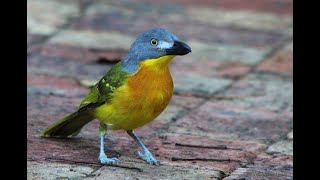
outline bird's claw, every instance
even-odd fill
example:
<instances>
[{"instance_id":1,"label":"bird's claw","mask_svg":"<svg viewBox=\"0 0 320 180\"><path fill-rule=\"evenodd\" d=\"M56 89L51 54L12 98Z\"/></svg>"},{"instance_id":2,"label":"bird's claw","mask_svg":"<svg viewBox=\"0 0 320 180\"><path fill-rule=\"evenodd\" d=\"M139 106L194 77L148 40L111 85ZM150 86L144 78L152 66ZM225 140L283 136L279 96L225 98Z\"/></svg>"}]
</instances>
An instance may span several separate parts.
<instances>
[{"instance_id":1,"label":"bird's claw","mask_svg":"<svg viewBox=\"0 0 320 180\"><path fill-rule=\"evenodd\" d=\"M160 165L160 161L156 160L152 155L151 153L147 153L143 154L138 151L137 150L137 155L142 159L148 163L152 165L156 165L158 166Z\"/></svg>"},{"instance_id":2,"label":"bird's claw","mask_svg":"<svg viewBox=\"0 0 320 180\"><path fill-rule=\"evenodd\" d=\"M109 165L118 165L120 162L117 158L113 157L114 158L109 158L105 155L101 155L99 156L99 160L102 164Z\"/></svg>"}]
</instances>

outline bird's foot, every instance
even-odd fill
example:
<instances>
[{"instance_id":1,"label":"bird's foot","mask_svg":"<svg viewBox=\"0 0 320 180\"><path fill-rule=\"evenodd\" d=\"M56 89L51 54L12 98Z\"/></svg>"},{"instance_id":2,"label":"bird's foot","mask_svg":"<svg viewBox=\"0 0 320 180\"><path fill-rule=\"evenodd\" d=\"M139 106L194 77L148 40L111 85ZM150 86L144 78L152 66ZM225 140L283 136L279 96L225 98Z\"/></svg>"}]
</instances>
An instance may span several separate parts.
<instances>
[{"instance_id":1,"label":"bird's foot","mask_svg":"<svg viewBox=\"0 0 320 180\"><path fill-rule=\"evenodd\" d=\"M142 159L148 163L152 165L156 165L158 166L160 165L160 161L156 160L152 155L150 152L146 152L143 154L138 151L137 150L137 155Z\"/></svg>"},{"instance_id":2,"label":"bird's foot","mask_svg":"<svg viewBox=\"0 0 320 180\"><path fill-rule=\"evenodd\" d=\"M99 157L99 161L103 164L108 165L116 165L120 163L120 162L117 158L113 157L114 158L108 158L105 154L101 154Z\"/></svg>"}]
</instances>

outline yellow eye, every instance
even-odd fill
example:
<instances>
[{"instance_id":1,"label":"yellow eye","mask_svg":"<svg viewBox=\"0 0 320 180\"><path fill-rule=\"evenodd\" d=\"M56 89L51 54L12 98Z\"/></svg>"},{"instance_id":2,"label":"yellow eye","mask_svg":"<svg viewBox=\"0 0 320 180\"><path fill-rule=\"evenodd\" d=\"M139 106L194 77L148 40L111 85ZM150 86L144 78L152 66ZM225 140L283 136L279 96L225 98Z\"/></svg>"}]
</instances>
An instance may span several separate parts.
<instances>
[{"instance_id":1,"label":"yellow eye","mask_svg":"<svg viewBox=\"0 0 320 180\"><path fill-rule=\"evenodd\" d=\"M158 45L158 41L156 39L152 39L150 42L151 45L154 46Z\"/></svg>"}]
</instances>

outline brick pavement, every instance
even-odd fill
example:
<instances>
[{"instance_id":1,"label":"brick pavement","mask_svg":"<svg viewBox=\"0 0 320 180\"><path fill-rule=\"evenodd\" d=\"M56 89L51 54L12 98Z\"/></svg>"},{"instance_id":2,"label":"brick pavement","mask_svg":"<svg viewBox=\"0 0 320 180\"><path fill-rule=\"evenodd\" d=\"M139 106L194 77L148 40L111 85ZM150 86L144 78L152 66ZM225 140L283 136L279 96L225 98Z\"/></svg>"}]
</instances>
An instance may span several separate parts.
<instances>
[{"instance_id":1,"label":"brick pavement","mask_svg":"<svg viewBox=\"0 0 320 180\"><path fill-rule=\"evenodd\" d=\"M243 179L292 179L293 153L293 111L293 80L292 1L288 0L230 1L197 1L193 0L157 1L142 0L124 1L81 0L77 1L47 0L28 0L27 5L27 96L27 153L28 179ZM67 139L39 139L39 133L48 125L65 115L75 110L91 85L97 81L115 63L124 57L137 34L152 26L160 26L171 30L188 43L194 52L184 57L178 57L173 61L171 68L175 84L175 94L168 107L156 120L135 131L163 164L159 167L154 167L137 158L135 152L138 148L127 134L121 131L109 132L106 150L107 155L118 156L121 161L120 166L101 166L97 160L99 146L98 121L86 125L77 138Z\"/></svg>"}]
</instances>

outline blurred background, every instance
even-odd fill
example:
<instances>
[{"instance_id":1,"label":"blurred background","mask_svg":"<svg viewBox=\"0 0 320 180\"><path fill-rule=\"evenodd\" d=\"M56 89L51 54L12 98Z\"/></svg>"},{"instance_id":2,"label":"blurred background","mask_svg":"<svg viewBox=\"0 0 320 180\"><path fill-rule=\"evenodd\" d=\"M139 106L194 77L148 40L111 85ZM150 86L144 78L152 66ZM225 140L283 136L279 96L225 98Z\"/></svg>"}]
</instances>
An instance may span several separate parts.
<instances>
[{"instance_id":1,"label":"blurred background","mask_svg":"<svg viewBox=\"0 0 320 180\"><path fill-rule=\"evenodd\" d=\"M288 178L292 177L292 118L293 92L292 88L293 66L293 23L292 0L176 0L172 1L132 0L27 0L27 36L28 140L28 160L40 160L55 153L61 158L74 157L78 152L80 160L96 159L98 148L97 122L92 123L80 133L85 149L75 142L70 147L64 143L39 139L37 134L48 125L70 112L74 111L91 86L103 76L114 64L122 59L139 33L153 27L161 27L171 31L192 48L192 53L182 57L178 57L172 62L171 70L175 85L174 96L167 109L156 121L136 132L148 141L146 145L159 151L159 159L168 163L162 171L184 172L178 169L172 170L171 166L184 164L191 173L194 165L212 170L200 175L195 173L195 177L213 177L217 178L228 177L260 177L272 179L276 177ZM193 160L173 161L197 150L175 145L175 143L187 140L191 144L224 147L231 146L231 150L206 152L203 148L193 155L196 159L227 157L235 162ZM122 156L131 160L136 158L133 151L128 146L132 142L122 132L111 132L112 146L117 152L126 150L131 153ZM29 162L28 169L34 173L47 175L38 169L46 169L40 164ZM238 171L245 164L246 172ZM232 148L241 149L236 154ZM167 140L158 137L174 137ZM52 152L46 151L46 147L50 147ZM255 154L246 154L246 150ZM37 177L31 173L30 178ZM267 173L268 168L274 171ZM180 157L170 157L176 154ZM173 149L181 152L174 153ZM261 174L252 174L256 171Z\"/></svg>"},{"instance_id":2,"label":"blurred background","mask_svg":"<svg viewBox=\"0 0 320 180\"><path fill-rule=\"evenodd\" d=\"M131 44L139 33L153 27L159 27L169 29L190 45L193 51L190 55L177 58L173 63L174 78L181 79L176 86L178 92L183 91L196 90L191 94L210 95L253 71L277 73L288 75L292 75L292 34L293 30L292 23L292 0L262 0L258 1L238 0L218 0L184 1L180 0L172 1L125 0L117 1L92 1L88 0L70 1L49 0L45 1L29 0L27 6L27 21L28 55L36 53L42 56L63 60L75 60L71 63L57 64L64 67L49 66L44 69L38 67L28 66L28 71L44 71L48 74L59 74L69 76L86 83L89 85L98 80L113 63L121 60L126 54ZM203 81L204 85L200 86L195 82L202 78L210 81ZM289 53L279 53L275 58L270 58L281 49ZM75 67L82 64L71 64L75 61L83 63L90 66ZM185 85L184 81L195 81ZM189 80L189 76L196 78L195 80ZM93 64L101 63L98 67ZM74 67L74 71L67 70ZM218 85L212 85L217 81Z\"/></svg>"}]
</instances>

